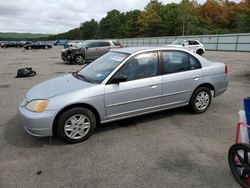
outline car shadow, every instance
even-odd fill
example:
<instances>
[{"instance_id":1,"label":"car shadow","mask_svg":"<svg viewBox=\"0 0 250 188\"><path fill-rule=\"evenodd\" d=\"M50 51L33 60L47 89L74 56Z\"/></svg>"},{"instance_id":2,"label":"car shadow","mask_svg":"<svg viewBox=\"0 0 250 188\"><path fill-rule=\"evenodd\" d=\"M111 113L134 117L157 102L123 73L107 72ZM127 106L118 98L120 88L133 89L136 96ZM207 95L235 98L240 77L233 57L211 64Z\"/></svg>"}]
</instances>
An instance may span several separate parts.
<instances>
[{"instance_id":1,"label":"car shadow","mask_svg":"<svg viewBox=\"0 0 250 188\"><path fill-rule=\"evenodd\" d=\"M3 137L5 141L9 144L17 147L28 148L37 148L42 147L45 145L66 145L64 142L59 139L55 137L35 137L33 136L28 134L24 129L22 125L21 120L18 114L16 114L10 118L7 124L4 128ZM160 112L151 113L150 115L143 115L135 117L104 124L100 125L97 126L95 131L94 134L98 135L98 133L106 132L108 131L112 131L116 129L124 128L132 126L136 126L138 123L142 124L145 122L149 122L166 118L170 117L174 115L188 115L189 113L188 109L185 107L180 107L180 108L162 111Z\"/></svg>"},{"instance_id":2,"label":"car shadow","mask_svg":"<svg viewBox=\"0 0 250 188\"><path fill-rule=\"evenodd\" d=\"M108 123L100 125L97 126L94 134L97 134L102 132L111 131L116 129L128 127L137 125L139 123L141 124L145 122L149 122L158 120L170 117L174 115L189 115L190 113L188 108L186 107L179 107L179 108L161 111L159 112L150 113L150 116L149 114L143 115L138 116L126 119Z\"/></svg>"},{"instance_id":3,"label":"car shadow","mask_svg":"<svg viewBox=\"0 0 250 188\"><path fill-rule=\"evenodd\" d=\"M56 62L53 64L62 65L75 65L77 64L67 63L63 61L58 61L60 62Z\"/></svg>"}]
</instances>

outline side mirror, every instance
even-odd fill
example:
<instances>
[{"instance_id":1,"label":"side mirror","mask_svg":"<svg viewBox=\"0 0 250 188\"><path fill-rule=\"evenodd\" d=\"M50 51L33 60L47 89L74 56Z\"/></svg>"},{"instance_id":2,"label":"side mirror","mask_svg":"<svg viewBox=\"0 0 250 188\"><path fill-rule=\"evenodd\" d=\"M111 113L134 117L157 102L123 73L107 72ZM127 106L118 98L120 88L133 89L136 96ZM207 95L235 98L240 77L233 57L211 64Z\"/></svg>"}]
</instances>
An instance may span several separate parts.
<instances>
[{"instance_id":1,"label":"side mirror","mask_svg":"<svg viewBox=\"0 0 250 188\"><path fill-rule=\"evenodd\" d=\"M127 76L125 75L118 75L114 77L111 81L111 83L118 84L121 82L126 82L127 80Z\"/></svg>"},{"instance_id":2,"label":"side mirror","mask_svg":"<svg viewBox=\"0 0 250 188\"><path fill-rule=\"evenodd\" d=\"M88 49L90 47L86 46L85 49Z\"/></svg>"}]
</instances>

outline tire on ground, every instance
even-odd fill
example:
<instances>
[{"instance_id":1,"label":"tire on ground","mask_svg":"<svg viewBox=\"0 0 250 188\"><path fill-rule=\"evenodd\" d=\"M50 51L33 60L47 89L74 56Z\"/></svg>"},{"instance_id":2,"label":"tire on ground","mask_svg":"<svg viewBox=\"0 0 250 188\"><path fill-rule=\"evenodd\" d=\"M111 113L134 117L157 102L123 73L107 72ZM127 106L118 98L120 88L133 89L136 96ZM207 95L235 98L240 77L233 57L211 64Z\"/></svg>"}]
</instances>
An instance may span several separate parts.
<instances>
[{"instance_id":1,"label":"tire on ground","mask_svg":"<svg viewBox=\"0 0 250 188\"><path fill-rule=\"evenodd\" d=\"M93 133L95 129L96 125L96 118L93 112L90 110L86 108L80 107L76 107L69 109L61 114L59 118L58 119L56 126L56 135L60 137L64 142L72 144L84 141L88 139ZM90 122L90 127L87 133L82 137L78 139L73 139L66 135L65 130L66 123L69 119L70 118L74 116L75 115L83 115L87 117Z\"/></svg>"},{"instance_id":2,"label":"tire on ground","mask_svg":"<svg viewBox=\"0 0 250 188\"><path fill-rule=\"evenodd\" d=\"M199 114L205 112L209 107L211 103L212 99L211 90L206 87L200 87L198 88L194 91L190 100L189 105L190 108L192 113L197 114ZM202 94L200 93L206 93L209 98L207 99L209 99L208 103L205 107L204 109L199 109L199 107L197 107L197 103L196 105L198 98L197 100L198 95Z\"/></svg>"}]
</instances>

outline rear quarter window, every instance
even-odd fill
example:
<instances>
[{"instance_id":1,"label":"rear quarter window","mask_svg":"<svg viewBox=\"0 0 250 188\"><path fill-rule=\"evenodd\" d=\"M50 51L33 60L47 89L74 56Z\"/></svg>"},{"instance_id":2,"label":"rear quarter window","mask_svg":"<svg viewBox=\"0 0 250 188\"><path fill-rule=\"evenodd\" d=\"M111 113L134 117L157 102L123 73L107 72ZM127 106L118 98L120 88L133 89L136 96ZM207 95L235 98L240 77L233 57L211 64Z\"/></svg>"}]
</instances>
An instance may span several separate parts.
<instances>
[{"instance_id":1,"label":"rear quarter window","mask_svg":"<svg viewBox=\"0 0 250 188\"><path fill-rule=\"evenodd\" d=\"M120 42L113 40L112 43L116 46L121 46Z\"/></svg>"}]
</instances>

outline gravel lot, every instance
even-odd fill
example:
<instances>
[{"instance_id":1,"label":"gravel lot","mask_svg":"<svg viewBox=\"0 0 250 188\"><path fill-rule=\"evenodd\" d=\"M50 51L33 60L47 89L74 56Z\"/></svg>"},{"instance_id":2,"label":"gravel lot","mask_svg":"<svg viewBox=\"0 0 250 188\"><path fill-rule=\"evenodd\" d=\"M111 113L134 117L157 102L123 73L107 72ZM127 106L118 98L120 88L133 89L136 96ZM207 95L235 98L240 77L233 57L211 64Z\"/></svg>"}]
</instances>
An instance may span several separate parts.
<instances>
[{"instance_id":1,"label":"gravel lot","mask_svg":"<svg viewBox=\"0 0 250 188\"><path fill-rule=\"evenodd\" d=\"M65 65L60 58L60 47L54 47L49 50L36 50L26 51L22 49L0 49L0 156L0 187L107 187L204 187L226 188L231 187L239 187L230 172L227 160L227 154L229 147L233 144L236 124L238 120L238 110L242 108L242 98L250 94L250 53L222 52L206 52L205 57L211 60L224 62L229 66L230 76L230 84L226 93L214 99L208 111L200 115L193 115L185 108L166 111L99 126L93 136L85 142L73 145L67 145L55 138L39 138L28 135L21 125L17 110L19 101L29 89L36 84L47 79L80 69L83 66L75 65ZM30 78L14 78L18 68L31 67L37 71L37 76Z\"/></svg>"}]
</instances>

